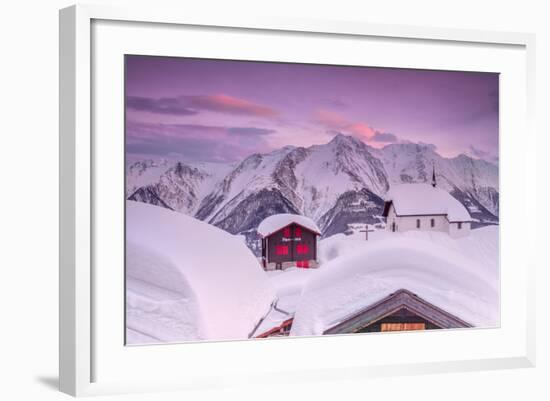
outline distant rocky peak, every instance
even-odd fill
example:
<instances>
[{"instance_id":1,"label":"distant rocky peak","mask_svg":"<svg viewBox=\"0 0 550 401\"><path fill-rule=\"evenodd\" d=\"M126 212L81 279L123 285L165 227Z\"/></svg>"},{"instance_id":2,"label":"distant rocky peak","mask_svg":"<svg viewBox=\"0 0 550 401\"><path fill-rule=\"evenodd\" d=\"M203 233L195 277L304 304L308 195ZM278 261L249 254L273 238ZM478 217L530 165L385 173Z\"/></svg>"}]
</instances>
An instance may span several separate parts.
<instances>
[{"instance_id":1,"label":"distant rocky peak","mask_svg":"<svg viewBox=\"0 0 550 401\"><path fill-rule=\"evenodd\" d=\"M168 170L168 172L172 172L177 176L180 178L197 176L198 177L203 177L207 175L207 174L195 167L192 167L181 162L176 162L176 164L172 168Z\"/></svg>"}]
</instances>

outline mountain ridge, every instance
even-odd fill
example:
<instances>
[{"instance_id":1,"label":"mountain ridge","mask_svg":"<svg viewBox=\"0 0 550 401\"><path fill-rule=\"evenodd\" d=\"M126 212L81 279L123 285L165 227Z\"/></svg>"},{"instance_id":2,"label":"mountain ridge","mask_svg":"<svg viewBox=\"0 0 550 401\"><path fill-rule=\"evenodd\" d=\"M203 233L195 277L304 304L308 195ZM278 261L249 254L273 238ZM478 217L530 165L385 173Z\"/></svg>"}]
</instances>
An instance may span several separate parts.
<instances>
[{"instance_id":1,"label":"mountain ridge","mask_svg":"<svg viewBox=\"0 0 550 401\"><path fill-rule=\"evenodd\" d=\"M410 143L390 144L380 149L372 147L353 137L339 134L325 144L302 147L287 146L265 154L254 153L236 164L191 163L145 160L134 162L127 166L127 198L169 208L187 214L236 234L244 235L251 249L257 252L257 234L255 230L260 221L274 213L291 213L302 214L315 220L326 237L346 230L349 224L382 222L383 197L392 185L413 182L429 182L434 167L438 184L465 205L472 216L482 224L498 224L499 202L498 167L492 163L465 155L448 158L440 156L431 145Z\"/></svg>"}]
</instances>

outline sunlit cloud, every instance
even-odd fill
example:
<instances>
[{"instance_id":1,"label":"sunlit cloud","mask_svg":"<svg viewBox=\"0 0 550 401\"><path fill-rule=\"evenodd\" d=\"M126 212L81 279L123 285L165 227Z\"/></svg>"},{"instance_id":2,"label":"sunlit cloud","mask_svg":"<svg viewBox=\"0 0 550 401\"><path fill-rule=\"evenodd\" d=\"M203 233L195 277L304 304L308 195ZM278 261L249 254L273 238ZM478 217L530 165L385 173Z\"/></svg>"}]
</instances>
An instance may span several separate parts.
<instances>
[{"instance_id":1,"label":"sunlit cloud","mask_svg":"<svg viewBox=\"0 0 550 401\"><path fill-rule=\"evenodd\" d=\"M272 108L245 100L223 94L216 94L218 95L196 96L184 97L190 104L192 106L198 109L234 114L246 115L269 118L277 116L278 113Z\"/></svg>"},{"instance_id":2,"label":"sunlit cloud","mask_svg":"<svg viewBox=\"0 0 550 401\"><path fill-rule=\"evenodd\" d=\"M385 143L383 144L399 142L397 136L393 134L377 130L365 122L359 121L351 121L340 114L329 110L320 109L315 112L313 117L313 121L330 131L335 131L350 134L368 143Z\"/></svg>"},{"instance_id":3,"label":"sunlit cloud","mask_svg":"<svg viewBox=\"0 0 550 401\"><path fill-rule=\"evenodd\" d=\"M255 117L270 118L276 117L278 114L275 110L269 107L246 100L222 94L210 95L188 96L153 98L134 96L128 96L126 100L126 105L128 109L157 114L165 114L185 116L188 115L195 115L202 111L208 111L222 113Z\"/></svg>"}]
</instances>

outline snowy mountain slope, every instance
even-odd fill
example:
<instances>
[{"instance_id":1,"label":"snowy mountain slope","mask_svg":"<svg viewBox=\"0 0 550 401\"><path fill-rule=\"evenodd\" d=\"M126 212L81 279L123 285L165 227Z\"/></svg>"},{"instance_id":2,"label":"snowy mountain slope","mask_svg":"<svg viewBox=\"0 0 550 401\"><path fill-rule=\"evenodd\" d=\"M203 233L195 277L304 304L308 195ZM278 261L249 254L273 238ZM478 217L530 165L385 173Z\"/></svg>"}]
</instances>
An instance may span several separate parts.
<instances>
[{"instance_id":1,"label":"snowy mountain slope","mask_svg":"<svg viewBox=\"0 0 550 401\"><path fill-rule=\"evenodd\" d=\"M252 250L259 249L253 244L258 238L256 228L264 218L277 213L290 213L301 214L311 218L318 224L325 236L345 231L349 224L360 222L373 224L379 221L383 206L383 199L391 185L408 182L429 182L435 165L438 186L449 192L467 207L472 217L484 223L498 223L499 188L498 183L498 166L463 155L452 158L441 157L431 145L406 143L389 145L381 149L372 148L356 138L339 134L327 143L306 148L287 146L267 154L254 154L235 165L197 164L144 161L132 164L128 169L128 199L155 204L188 214L235 234L244 234Z\"/></svg>"},{"instance_id":2,"label":"snowy mountain slope","mask_svg":"<svg viewBox=\"0 0 550 401\"><path fill-rule=\"evenodd\" d=\"M383 204L382 199L374 193L384 193L389 187L382 163L370 153L370 148L362 142L354 138L341 135L337 135L329 144L302 148L286 147L265 155L253 154L241 163L218 184L213 192L205 197L197 210L196 217L233 233L244 233L249 243L258 239L254 230L263 219L275 213L294 213L306 215L319 222L326 236L347 229L346 224L342 221L360 221L367 216L380 215Z\"/></svg>"},{"instance_id":3,"label":"snowy mountain slope","mask_svg":"<svg viewBox=\"0 0 550 401\"><path fill-rule=\"evenodd\" d=\"M296 164L294 171L297 181L295 189L301 195L303 203L300 209L305 215L318 220L333 208L341 195L350 191L356 192L366 189L374 193L383 194L389 189L389 184L385 170L380 160L371 154L372 148L352 137L339 134L331 141L324 145L315 145L307 149L307 156L301 162Z\"/></svg>"},{"instance_id":4,"label":"snowy mountain slope","mask_svg":"<svg viewBox=\"0 0 550 401\"><path fill-rule=\"evenodd\" d=\"M232 211L236 207L252 195L265 189L268 190L279 187L272 176L278 161L295 148L292 147L286 147L268 154L254 154L248 157L239 164L226 175L221 182L217 184L211 193L207 195L201 203L196 213L196 217L214 224L218 223L226 218ZM249 204L252 200L246 200Z\"/></svg>"},{"instance_id":5,"label":"snowy mountain slope","mask_svg":"<svg viewBox=\"0 0 550 401\"><path fill-rule=\"evenodd\" d=\"M166 207L186 214L193 215L204 197L228 170L230 166L211 163L200 163L199 167L179 162L169 162L164 160L159 163L149 160L141 162L136 162L130 165L127 170L127 199L134 200Z\"/></svg>"},{"instance_id":6,"label":"snowy mountain slope","mask_svg":"<svg viewBox=\"0 0 550 401\"><path fill-rule=\"evenodd\" d=\"M330 236L334 234L346 232L350 224L361 222L367 224L375 224L380 222L384 203L383 199L366 188L358 190L347 191L338 197L333 208L326 212L320 219L319 223L324 237Z\"/></svg>"},{"instance_id":7,"label":"snowy mountain slope","mask_svg":"<svg viewBox=\"0 0 550 401\"><path fill-rule=\"evenodd\" d=\"M159 180L161 175L168 169L168 161L164 159L159 160L159 161L147 159L148 160L134 161L129 163L126 169L126 197L131 196L134 192L140 188L155 184Z\"/></svg>"}]
</instances>

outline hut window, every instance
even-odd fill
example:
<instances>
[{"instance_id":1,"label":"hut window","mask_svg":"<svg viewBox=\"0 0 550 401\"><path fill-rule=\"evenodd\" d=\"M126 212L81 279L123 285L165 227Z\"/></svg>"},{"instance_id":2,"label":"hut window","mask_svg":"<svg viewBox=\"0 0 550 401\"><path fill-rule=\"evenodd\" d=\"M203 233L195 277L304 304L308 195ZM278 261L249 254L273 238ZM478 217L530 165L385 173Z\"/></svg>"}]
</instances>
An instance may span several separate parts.
<instances>
[{"instance_id":1,"label":"hut window","mask_svg":"<svg viewBox=\"0 0 550 401\"><path fill-rule=\"evenodd\" d=\"M420 219L417 219L416 222L416 228L420 228L421 224Z\"/></svg>"},{"instance_id":2,"label":"hut window","mask_svg":"<svg viewBox=\"0 0 550 401\"><path fill-rule=\"evenodd\" d=\"M283 230L283 236L289 238L291 234L290 233L290 227L285 227Z\"/></svg>"},{"instance_id":3,"label":"hut window","mask_svg":"<svg viewBox=\"0 0 550 401\"><path fill-rule=\"evenodd\" d=\"M430 223L432 228L435 227L435 220L433 217L430 221Z\"/></svg>"},{"instance_id":4,"label":"hut window","mask_svg":"<svg viewBox=\"0 0 550 401\"><path fill-rule=\"evenodd\" d=\"M276 245L276 254L279 255L288 255L289 253L289 247L286 245Z\"/></svg>"},{"instance_id":5,"label":"hut window","mask_svg":"<svg viewBox=\"0 0 550 401\"><path fill-rule=\"evenodd\" d=\"M457 227L458 229L462 229L462 222L458 222Z\"/></svg>"},{"instance_id":6,"label":"hut window","mask_svg":"<svg viewBox=\"0 0 550 401\"><path fill-rule=\"evenodd\" d=\"M300 254L306 254L309 252L309 248L307 244L298 244L296 248L297 253Z\"/></svg>"},{"instance_id":7,"label":"hut window","mask_svg":"<svg viewBox=\"0 0 550 401\"><path fill-rule=\"evenodd\" d=\"M295 236L297 237L301 237L302 233L301 227L297 226L295 228Z\"/></svg>"}]
</instances>

